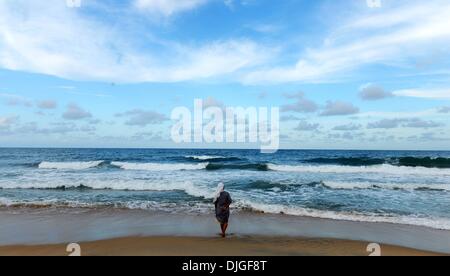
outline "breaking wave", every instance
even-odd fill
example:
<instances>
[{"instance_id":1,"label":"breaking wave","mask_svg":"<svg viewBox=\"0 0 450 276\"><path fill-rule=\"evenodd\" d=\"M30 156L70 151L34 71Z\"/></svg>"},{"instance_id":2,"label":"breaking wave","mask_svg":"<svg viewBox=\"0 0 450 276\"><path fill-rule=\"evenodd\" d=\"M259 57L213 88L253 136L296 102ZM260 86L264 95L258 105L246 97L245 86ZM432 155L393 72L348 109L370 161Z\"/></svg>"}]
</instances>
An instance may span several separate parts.
<instances>
[{"instance_id":1,"label":"breaking wave","mask_svg":"<svg viewBox=\"0 0 450 276\"><path fill-rule=\"evenodd\" d=\"M327 165L316 166L308 165L281 165L269 164L268 167L270 170L284 172L311 173L339 173L356 174L375 173L384 174L403 175L407 174L412 175L428 175L435 176L437 175L450 176L450 169L441 169L433 168L417 167L395 166L387 164L372 166L365 166L355 167L349 166Z\"/></svg>"},{"instance_id":2,"label":"breaking wave","mask_svg":"<svg viewBox=\"0 0 450 276\"><path fill-rule=\"evenodd\" d=\"M450 158L446 158L438 157L439 158L425 157L422 158L418 157L411 157L389 158L384 159L380 158L358 157L350 157L348 158L343 157L339 158L317 158L313 159L305 160L305 163L318 164L338 165L347 166L371 166L387 164L389 165L411 167L438 168L444 169L446 168L450 168Z\"/></svg>"},{"instance_id":3,"label":"breaking wave","mask_svg":"<svg viewBox=\"0 0 450 276\"><path fill-rule=\"evenodd\" d=\"M362 189L360 190L367 189L385 189L394 190L417 191L450 191L450 184L414 184L400 183L402 184L396 183L382 183L360 182L337 182L327 181L322 183L323 186L330 189L345 190Z\"/></svg>"},{"instance_id":4,"label":"breaking wave","mask_svg":"<svg viewBox=\"0 0 450 276\"><path fill-rule=\"evenodd\" d=\"M105 162L103 161L89 161L87 162L41 162L38 166L39 169L46 169L65 170L84 170L94 168L99 166Z\"/></svg>"},{"instance_id":5,"label":"breaking wave","mask_svg":"<svg viewBox=\"0 0 450 276\"><path fill-rule=\"evenodd\" d=\"M211 162L224 162L241 161L242 159L235 157L214 156L203 155L205 156L185 156L184 158L190 161L202 162L206 161Z\"/></svg>"},{"instance_id":6,"label":"breaking wave","mask_svg":"<svg viewBox=\"0 0 450 276\"><path fill-rule=\"evenodd\" d=\"M202 170L207 167L208 163L194 164L188 164L166 163L138 163L118 162L112 162L111 165L119 168L125 170L131 170L154 171L173 171Z\"/></svg>"},{"instance_id":7,"label":"breaking wave","mask_svg":"<svg viewBox=\"0 0 450 276\"><path fill-rule=\"evenodd\" d=\"M256 212L261 212L271 214L279 214L315 218L328 219L342 221L367 222L386 223L420 226L443 230L450 230L450 220L442 218L435 219L433 218L425 218L413 216L404 216L393 214L389 216L385 215L351 212L341 212L326 210L321 210L296 207L292 207L284 205L270 204L265 204L248 201L243 201L242 203L245 209Z\"/></svg>"}]
</instances>

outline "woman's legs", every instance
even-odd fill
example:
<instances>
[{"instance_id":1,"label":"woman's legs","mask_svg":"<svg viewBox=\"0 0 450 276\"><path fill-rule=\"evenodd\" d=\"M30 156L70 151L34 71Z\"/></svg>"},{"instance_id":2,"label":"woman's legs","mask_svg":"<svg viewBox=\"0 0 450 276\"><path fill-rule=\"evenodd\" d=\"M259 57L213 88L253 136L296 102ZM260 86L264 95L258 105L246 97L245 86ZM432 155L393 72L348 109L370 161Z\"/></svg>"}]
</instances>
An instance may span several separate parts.
<instances>
[{"instance_id":1,"label":"woman's legs","mask_svg":"<svg viewBox=\"0 0 450 276\"><path fill-rule=\"evenodd\" d=\"M226 236L226 232L228 227L228 223L223 223L222 225L221 223L222 237L225 237Z\"/></svg>"}]
</instances>

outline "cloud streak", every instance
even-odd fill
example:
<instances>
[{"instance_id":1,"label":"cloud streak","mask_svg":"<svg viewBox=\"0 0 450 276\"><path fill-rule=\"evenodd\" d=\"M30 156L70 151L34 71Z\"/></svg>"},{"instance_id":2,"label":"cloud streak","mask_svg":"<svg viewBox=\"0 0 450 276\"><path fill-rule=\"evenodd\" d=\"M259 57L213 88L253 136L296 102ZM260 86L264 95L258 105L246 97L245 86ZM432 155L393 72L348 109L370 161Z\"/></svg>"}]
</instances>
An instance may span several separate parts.
<instances>
[{"instance_id":1,"label":"cloud streak","mask_svg":"<svg viewBox=\"0 0 450 276\"><path fill-rule=\"evenodd\" d=\"M91 17L85 17L75 11L66 7L63 1L55 0L40 1L26 0L0 1L0 66L7 69L46 74L73 80L89 80L128 83L151 82L176 82L221 77L264 63L274 51L245 38L235 38L201 42L184 43L154 38L144 42L148 46L143 48L134 43L137 39L128 35L127 29L113 28ZM186 1L140 1L142 7L167 7L168 13L177 11L177 7L184 7L198 1Z\"/></svg>"},{"instance_id":2,"label":"cloud streak","mask_svg":"<svg viewBox=\"0 0 450 276\"><path fill-rule=\"evenodd\" d=\"M450 11L450 2L443 0L417 1L400 1L388 9L379 12L355 11L359 16L339 21L340 28L335 27L323 34L323 43L317 43L299 51L295 58L289 51L293 46L288 42L268 43L263 32L258 36L227 36L221 39L195 39L188 41L167 40L156 35L162 31L143 26L142 41L132 36L130 30L120 24L113 28L97 18L86 16L74 9L68 9L63 1L55 0L40 1L28 0L0 1L0 66L7 69L46 74L73 80L89 80L126 83L153 82L180 82L215 78L242 82L248 84L299 82L327 82L344 78L363 66L382 65L392 67L411 67L415 60L434 50L444 48L450 41L450 22L446 19ZM146 12L167 17L206 5L209 0L134 0L124 7L123 15L131 22L136 25L147 17ZM105 8L95 12L108 16L109 10ZM263 25L263 31L272 30L270 23Z\"/></svg>"},{"instance_id":3,"label":"cloud streak","mask_svg":"<svg viewBox=\"0 0 450 276\"><path fill-rule=\"evenodd\" d=\"M422 119L416 118L399 118L395 119L383 119L379 121L373 122L368 124L367 128L370 129L392 129L401 127L408 128L420 128L425 129L442 127L445 126L444 124L432 121L431 120L427 121Z\"/></svg>"},{"instance_id":4,"label":"cloud streak","mask_svg":"<svg viewBox=\"0 0 450 276\"><path fill-rule=\"evenodd\" d=\"M136 0L134 3L135 7L141 10L155 14L160 14L164 16L171 16L177 13L194 9L202 5L206 4L209 0Z\"/></svg>"},{"instance_id":5,"label":"cloud streak","mask_svg":"<svg viewBox=\"0 0 450 276\"><path fill-rule=\"evenodd\" d=\"M397 96L406 97L420 98L427 99L450 99L450 89L404 89L406 90L402 90L394 91L393 94Z\"/></svg>"},{"instance_id":6,"label":"cloud streak","mask_svg":"<svg viewBox=\"0 0 450 276\"><path fill-rule=\"evenodd\" d=\"M291 66L275 67L248 73L242 80L247 83L267 82L272 83L297 82L321 82L338 78L349 72L364 66L381 64L389 66L404 66L408 59L415 58L446 45L450 42L450 22L447 18L450 13L450 2L441 0L429 1L399 1L397 6L372 14L360 11L361 16L350 19L348 24L343 28L336 29L325 41L322 46L310 48Z\"/></svg>"}]
</instances>

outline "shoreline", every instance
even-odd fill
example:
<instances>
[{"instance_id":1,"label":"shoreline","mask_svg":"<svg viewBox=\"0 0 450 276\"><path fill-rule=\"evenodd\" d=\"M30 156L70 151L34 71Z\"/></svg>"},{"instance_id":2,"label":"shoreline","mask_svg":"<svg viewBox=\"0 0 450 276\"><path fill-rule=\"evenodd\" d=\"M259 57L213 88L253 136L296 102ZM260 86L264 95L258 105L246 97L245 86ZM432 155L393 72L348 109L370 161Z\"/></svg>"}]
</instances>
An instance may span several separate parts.
<instances>
[{"instance_id":1,"label":"shoreline","mask_svg":"<svg viewBox=\"0 0 450 276\"><path fill-rule=\"evenodd\" d=\"M266 236L215 238L185 237L128 237L80 243L80 256L181 256L185 257L206 256L368 256L372 253L367 251L368 244L364 242L332 239L319 239L284 237L264 237ZM67 244L58 244L54 245L14 246L0 247L0 256L69 256L70 252L67 252ZM381 245L380 256L446 256L443 254L389 245Z\"/></svg>"},{"instance_id":2,"label":"shoreline","mask_svg":"<svg viewBox=\"0 0 450 276\"><path fill-rule=\"evenodd\" d=\"M20 249L28 248L44 252L55 253L51 249L58 245L73 243L87 244L95 248L99 246L105 248L102 253L114 252L108 242L112 242L131 239L128 254L133 255L133 251L145 253L136 246L143 242L149 248L160 240L171 239L175 250L177 242L181 244L198 240L209 240L213 245L220 231L213 215L187 214L176 214L138 210L108 209L32 209L0 208L0 254L5 254L5 247L12 252L26 253ZM277 255L276 244L288 241L295 243L301 249L303 243L320 251L300 250L298 254L313 254L322 252L326 255L340 254L329 247L320 246L323 240L326 244L337 243L338 247L347 248L350 244L360 249L346 252L367 255L366 248L369 243L376 243L409 250L401 252L408 254L418 253L425 254L432 252L450 255L450 231L433 229L425 227L385 223L356 222L283 215L248 213L233 213L230 221L229 238L237 249L240 244L247 244L259 252L271 252ZM161 249L165 256L171 252ZM233 249L230 247L230 254L235 255ZM288 250L285 254L296 253ZM125 242L121 247L128 247ZM202 251L191 251L195 254ZM272 241L268 245L265 241ZM229 245L225 242L224 248Z\"/></svg>"}]
</instances>

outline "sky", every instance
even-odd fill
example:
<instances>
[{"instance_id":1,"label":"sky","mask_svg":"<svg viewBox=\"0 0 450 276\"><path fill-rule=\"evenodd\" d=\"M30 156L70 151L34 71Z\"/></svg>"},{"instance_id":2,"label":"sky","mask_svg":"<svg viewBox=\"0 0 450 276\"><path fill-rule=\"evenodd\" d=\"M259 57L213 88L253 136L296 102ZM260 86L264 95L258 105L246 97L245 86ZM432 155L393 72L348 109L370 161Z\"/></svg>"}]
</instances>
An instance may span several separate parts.
<instances>
[{"instance_id":1,"label":"sky","mask_svg":"<svg viewBox=\"0 0 450 276\"><path fill-rule=\"evenodd\" d=\"M440 150L450 150L450 1L444 0L215 0L0 0L0 147L107 147L144 148L201 147L239 148L254 147L249 144L175 144L169 135L173 123L170 119L172 109L182 106L193 108L194 99L202 99L210 106L279 107L281 112L281 148L318 149Z\"/></svg>"}]
</instances>

